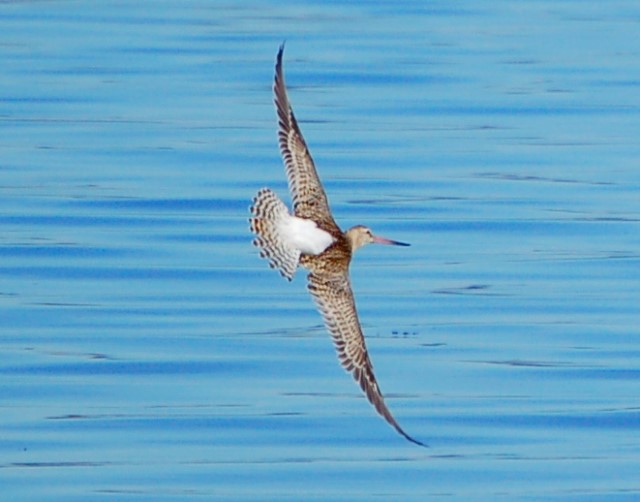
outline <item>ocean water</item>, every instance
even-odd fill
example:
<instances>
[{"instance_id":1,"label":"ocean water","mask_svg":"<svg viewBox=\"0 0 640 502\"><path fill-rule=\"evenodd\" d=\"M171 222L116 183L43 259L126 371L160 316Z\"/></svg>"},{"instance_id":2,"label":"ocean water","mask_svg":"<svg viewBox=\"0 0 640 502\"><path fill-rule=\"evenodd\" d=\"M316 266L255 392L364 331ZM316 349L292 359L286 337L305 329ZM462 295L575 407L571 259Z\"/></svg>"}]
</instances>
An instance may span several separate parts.
<instances>
[{"instance_id":1,"label":"ocean water","mask_svg":"<svg viewBox=\"0 0 640 502\"><path fill-rule=\"evenodd\" d=\"M0 494L3 500L368 500L482 499L635 500L640 496L640 166L640 47L640 6L633 2L406 2L242 1L78 2L3 1L0 5L0 345ZM303 270L290 285L268 267L251 244L247 210L256 191L265 185L288 197L276 136L271 88L276 51L283 40L289 95L340 225L366 224L382 235L413 244L408 248L370 246L358 252L350 269L358 308L379 383L398 422L429 449L404 441L375 412L337 361L331 342L306 291Z\"/></svg>"}]
</instances>

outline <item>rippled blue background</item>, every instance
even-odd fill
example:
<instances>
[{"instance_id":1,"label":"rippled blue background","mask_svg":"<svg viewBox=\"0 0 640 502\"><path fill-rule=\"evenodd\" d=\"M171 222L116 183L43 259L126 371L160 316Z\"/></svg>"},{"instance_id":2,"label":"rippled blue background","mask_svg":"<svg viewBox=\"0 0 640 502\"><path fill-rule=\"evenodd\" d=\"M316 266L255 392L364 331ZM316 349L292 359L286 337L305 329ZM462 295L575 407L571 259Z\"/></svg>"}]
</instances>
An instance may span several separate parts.
<instances>
[{"instance_id":1,"label":"rippled blue background","mask_svg":"<svg viewBox=\"0 0 640 502\"><path fill-rule=\"evenodd\" d=\"M630 1L444 2L211 1L149 2L16 1L0 3L0 330L0 493L5 500L423 500L427 498L483 499L634 500L640 496L640 343L638 325L640 285L640 63L640 5ZM303 272L289 285L259 259L247 227L248 207L256 189L268 185L286 197L286 184L277 147L271 89L275 53L286 38L285 66L291 99L341 225L368 224L384 236L413 243L411 248L369 247L358 253L352 268L353 285L376 372L391 409L408 432L431 446L427 451L405 441L378 417L337 362L331 343L305 290Z\"/></svg>"}]
</instances>

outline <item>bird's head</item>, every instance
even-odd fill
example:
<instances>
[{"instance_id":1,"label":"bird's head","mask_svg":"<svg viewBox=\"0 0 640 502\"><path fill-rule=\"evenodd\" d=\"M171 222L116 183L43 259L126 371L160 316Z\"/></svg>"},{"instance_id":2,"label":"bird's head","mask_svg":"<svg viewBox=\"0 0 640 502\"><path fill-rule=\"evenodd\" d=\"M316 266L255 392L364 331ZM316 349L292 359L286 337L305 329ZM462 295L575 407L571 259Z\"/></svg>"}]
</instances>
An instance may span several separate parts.
<instances>
[{"instance_id":1,"label":"bird's head","mask_svg":"<svg viewBox=\"0 0 640 502\"><path fill-rule=\"evenodd\" d=\"M351 250L354 251L365 245L374 243L378 244L404 246L409 246L409 244L392 240L374 235L370 228L362 225L358 225L351 228L346 232L346 236L351 246Z\"/></svg>"}]
</instances>

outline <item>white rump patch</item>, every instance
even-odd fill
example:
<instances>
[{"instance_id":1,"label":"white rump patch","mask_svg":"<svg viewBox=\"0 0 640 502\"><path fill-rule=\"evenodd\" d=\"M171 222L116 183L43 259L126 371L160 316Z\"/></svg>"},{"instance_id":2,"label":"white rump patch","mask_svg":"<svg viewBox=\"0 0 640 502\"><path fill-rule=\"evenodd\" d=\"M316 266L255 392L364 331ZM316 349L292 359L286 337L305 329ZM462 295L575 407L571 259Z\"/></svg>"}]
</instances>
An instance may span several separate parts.
<instances>
[{"instance_id":1,"label":"white rump patch","mask_svg":"<svg viewBox=\"0 0 640 502\"><path fill-rule=\"evenodd\" d=\"M319 228L315 222L311 220L297 217L292 215L287 215L287 217L281 219L277 222L278 232L289 246L299 249L303 254L317 255L321 253L329 247L335 240L331 234Z\"/></svg>"}]
</instances>

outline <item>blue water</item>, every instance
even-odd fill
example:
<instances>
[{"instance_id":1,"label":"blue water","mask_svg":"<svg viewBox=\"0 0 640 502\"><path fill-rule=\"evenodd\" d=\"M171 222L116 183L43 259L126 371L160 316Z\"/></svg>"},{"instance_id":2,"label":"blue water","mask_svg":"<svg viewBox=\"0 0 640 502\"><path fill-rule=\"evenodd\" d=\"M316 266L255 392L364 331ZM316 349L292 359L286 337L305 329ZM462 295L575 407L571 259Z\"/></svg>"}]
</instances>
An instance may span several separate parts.
<instances>
[{"instance_id":1,"label":"blue water","mask_svg":"<svg viewBox=\"0 0 640 502\"><path fill-rule=\"evenodd\" d=\"M640 5L631 1L443 2L174 2L75 2L7 2L0 4L0 359L0 494L3 500L368 500L480 499L635 500L640 496L640 171L640 49ZM256 190L267 185L286 197L286 183L277 147L271 89L275 54L283 38L289 94L341 226L365 223L384 236L413 243L409 248L368 247L357 254L351 273L359 310L380 385L399 423L430 449L408 444L378 417L337 362L332 345L305 290L303 272L289 285L259 259L247 227L248 207Z\"/></svg>"}]
</instances>

